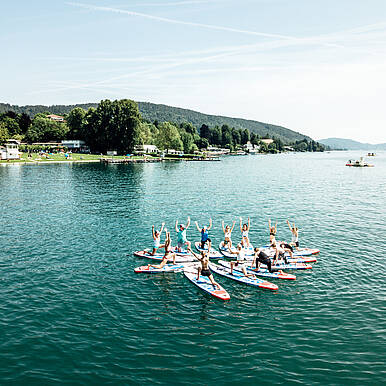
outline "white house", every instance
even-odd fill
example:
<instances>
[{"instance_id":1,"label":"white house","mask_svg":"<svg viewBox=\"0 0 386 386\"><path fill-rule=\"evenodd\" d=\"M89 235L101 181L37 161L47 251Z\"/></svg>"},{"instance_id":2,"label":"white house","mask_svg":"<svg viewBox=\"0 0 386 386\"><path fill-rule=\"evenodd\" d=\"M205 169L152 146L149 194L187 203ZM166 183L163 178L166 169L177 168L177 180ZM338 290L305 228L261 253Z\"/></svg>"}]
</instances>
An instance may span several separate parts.
<instances>
[{"instance_id":1,"label":"white house","mask_svg":"<svg viewBox=\"0 0 386 386\"><path fill-rule=\"evenodd\" d=\"M244 145L243 146L243 150L250 153L257 153L259 151L260 147L256 145L251 144L251 142L249 141Z\"/></svg>"},{"instance_id":2,"label":"white house","mask_svg":"<svg viewBox=\"0 0 386 386\"><path fill-rule=\"evenodd\" d=\"M9 159L9 160L14 159L20 159L20 155L19 148L20 142L16 140L12 139L9 139L5 144L5 146L1 146L0 149L0 159L6 160Z\"/></svg>"},{"instance_id":3,"label":"white house","mask_svg":"<svg viewBox=\"0 0 386 386\"><path fill-rule=\"evenodd\" d=\"M161 152L160 151L157 147L158 146L145 144L143 145L136 145L135 147L135 151L139 153L157 154Z\"/></svg>"}]
</instances>

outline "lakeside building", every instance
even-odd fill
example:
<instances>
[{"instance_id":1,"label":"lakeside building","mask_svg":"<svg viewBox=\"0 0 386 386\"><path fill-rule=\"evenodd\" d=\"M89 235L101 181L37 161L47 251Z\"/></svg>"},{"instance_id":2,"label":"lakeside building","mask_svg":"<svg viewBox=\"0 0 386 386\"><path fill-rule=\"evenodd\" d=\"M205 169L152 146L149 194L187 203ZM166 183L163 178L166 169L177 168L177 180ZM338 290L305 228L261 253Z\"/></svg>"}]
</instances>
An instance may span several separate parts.
<instances>
[{"instance_id":1,"label":"lakeside building","mask_svg":"<svg viewBox=\"0 0 386 386\"><path fill-rule=\"evenodd\" d=\"M59 122L63 122L65 121L63 116L52 114L48 115L47 114L47 118L54 121Z\"/></svg>"},{"instance_id":2,"label":"lakeside building","mask_svg":"<svg viewBox=\"0 0 386 386\"><path fill-rule=\"evenodd\" d=\"M261 139L260 141L268 145L274 142L274 141L275 140L271 139L267 138L269 139Z\"/></svg>"},{"instance_id":3,"label":"lakeside building","mask_svg":"<svg viewBox=\"0 0 386 386\"><path fill-rule=\"evenodd\" d=\"M260 146L251 144L251 142L249 141L244 145L243 146L243 150L249 153L258 153L260 149Z\"/></svg>"},{"instance_id":4,"label":"lakeside building","mask_svg":"<svg viewBox=\"0 0 386 386\"><path fill-rule=\"evenodd\" d=\"M15 160L20 159L20 155L19 148L20 142L14 139L9 139L5 144L4 146L0 146L0 159L5 160Z\"/></svg>"},{"instance_id":5,"label":"lakeside building","mask_svg":"<svg viewBox=\"0 0 386 386\"><path fill-rule=\"evenodd\" d=\"M85 141L79 140L62 140L61 145L63 147L65 147L72 151L77 152L90 152L90 150L88 146L86 145Z\"/></svg>"},{"instance_id":6,"label":"lakeside building","mask_svg":"<svg viewBox=\"0 0 386 386\"><path fill-rule=\"evenodd\" d=\"M134 149L136 153L158 154L161 152L157 147L158 146L145 144L143 145L136 145Z\"/></svg>"},{"instance_id":7,"label":"lakeside building","mask_svg":"<svg viewBox=\"0 0 386 386\"><path fill-rule=\"evenodd\" d=\"M230 149L223 148L219 148L214 146L208 146L208 149L207 147L206 152L210 155L219 155L226 154L230 153Z\"/></svg>"}]
</instances>

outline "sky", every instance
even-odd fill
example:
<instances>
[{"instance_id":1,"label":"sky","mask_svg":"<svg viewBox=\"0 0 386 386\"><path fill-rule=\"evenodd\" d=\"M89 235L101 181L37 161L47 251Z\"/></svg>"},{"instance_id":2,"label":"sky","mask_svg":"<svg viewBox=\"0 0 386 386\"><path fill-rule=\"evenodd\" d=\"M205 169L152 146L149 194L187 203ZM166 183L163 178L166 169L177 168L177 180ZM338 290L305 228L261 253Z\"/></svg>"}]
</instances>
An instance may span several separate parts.
<instances>
[{"instance_id":1,"label":"sky","mask_svg":"<svg viewBox=\"0 0 386 386\"><path fill-rule=\"evenodd\" d=\"M212 114L251 119L283 126L318 139L332 137L348 138L369 143L386 143L386 117L384 104L386 99L386 0L108 0L63 1L59 0L0 0L0 103L44 105L98 102L103 99L130 99L170 105Z\"/></svg>"}]
</instances>

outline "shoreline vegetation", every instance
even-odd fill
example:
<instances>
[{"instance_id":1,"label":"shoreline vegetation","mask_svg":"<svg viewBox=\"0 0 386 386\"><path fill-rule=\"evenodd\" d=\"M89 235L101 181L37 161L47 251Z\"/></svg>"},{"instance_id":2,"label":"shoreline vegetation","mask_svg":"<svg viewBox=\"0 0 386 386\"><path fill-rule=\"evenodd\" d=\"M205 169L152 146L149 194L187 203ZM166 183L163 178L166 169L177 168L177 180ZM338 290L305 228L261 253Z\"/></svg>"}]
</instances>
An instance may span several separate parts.
<instances>
[{"instance_id":1,"label":"shoreline vegetation","mask_svg":"<svg viewBox=\"0 0 386 386\"><path fill-rule=\"evenodd\" d=\"M63 140L77 140L84 141L88 148L87 154L70 153L72 158L72 162L91 161L101 158L98 154L108 154L112 152L118 156L145 154L148 146L153 146L152 150L148 157L163 155L163 159L176 159L170 153L181 159L191 160L193 156L203 159L212 155L211 150L224 150L232 154L244 154L249 152L268 153L274 154L286 151L311 152L327 150L325 146L313 140L304 139L300 140L283 142L280 138L270 137L269 133L261 137L248 129L237 128L226 125L210 127L204 123L198 128L188 121L183 123L150 121L142 117L135 102L127 99L111 101L107 99L101 101L96 108L90 107L87 111L79 107L75 107L67 114L63 116L53 115L49 112L39 113L31 117L25 113L18 113L11 111L0 114L0 145L11 139L15 139L21 142L20 150L23 154L19 162L57 162L70 161L67 155L64 159L64 153L68 154L69 149L58 144Z\"/></svg>"}]
</instances>

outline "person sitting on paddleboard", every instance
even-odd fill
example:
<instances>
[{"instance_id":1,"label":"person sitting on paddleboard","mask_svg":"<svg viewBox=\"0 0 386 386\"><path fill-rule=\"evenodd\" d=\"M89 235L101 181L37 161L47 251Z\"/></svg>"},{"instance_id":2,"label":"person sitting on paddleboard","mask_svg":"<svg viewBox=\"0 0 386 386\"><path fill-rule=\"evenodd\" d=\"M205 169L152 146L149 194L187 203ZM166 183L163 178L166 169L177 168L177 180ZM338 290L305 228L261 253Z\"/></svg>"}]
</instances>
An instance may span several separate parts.
<instances>
[{"instance_id":1,"label":"person sitting on paddleboard","mask_svg":"<svg viewBox=\"0 0 386 386\"><path fill-rule=\"evenodd\" d=\"M243 272L244 276L248 277L252 277L256 278L254 274L248 274L247 270L246 269L246 260L245 251L242 246L241 244L237 244L236 251L232 251L229 253L236 254L237 256L237 260L235 261L231 261L230 264L230 274L233 275L233 271L234 267L236 267Z\"/></svg>"},{"instance_id":2,"label":"person sitting on paddleboard","mask_svg":"<svg viewBox=\"0 0 386 386\"><path fill-rule=\"evenodd\" d=\"M157 249L162 248L166 247L165 246L164 243L162 246L160 243L161 234L163 230L165 223L162 223L161 228L160 230L155 230L155 228L153 224L152 227L153 245L152 253L148 252L147 253L149 254L153 256L154 256L157 251Z\"/></svg>"},{"instance_id":3,"label":"person sitting on paddleboard","mask_svg":"<svg viewBox=\"0 0 386 386\"><path fill-rule=\"evenodd\" d=\"M261 263L262 264L266 264L270 273L275 272L272 269L272 265L270 257L261 249L257 248L254 248L254 257L253 262L251 267L256 266L256 268L252 270L257 271L259 271ZM279 273L283 273L283 271L279 270L274 270L279 272Z\"/></svg>"},{"instance_id":4,"label":"person sitting on paddleboard","mask_svg":"<svg viewBox=\"0 0 386 386\"><path fill-rule=\"evenodd\" d=\"M191 243L187 240L186 231L190 225L190 217L188 217L186 227L184 224L180 224L178 230L178 220L176 220L175 229L177 233L177 248L178 252L181 252L182 247L186 244L189 249L191 245Z\"/></svg>"},{"instance_id":5,"label":"person sitting on paddleboard","mask_svg":"<svg viewBox=\"0 0 386 386\"><path fill-rule=\"evenodd\" d=\"M271 226L271 220L269 219L268 225L269 224L270 237L270 241L271 245L272 243L275 239L277 231L277 221L275 225L276 226Z\"/></svg>"},{"instance_id":6,"label":"person sitting on paddleboard","mask_svg":"<svg viewBox=\"0 0 386 386\"><path fill-rule=\"evenodd\" d=\"M151 267L158 269L160 269L164 267L169 260L172 260L174 265L175 263L175 259L176 255L172 250L171 245L170 232L167 232L167 229L165 228L166 237L164 246L165 250L165 253L160 264L158 265L154 265L148 264L148 268Z\"/></svg>"},{"instance_id":7,"label":"person sitting on paddleboard","mask_svg":"<svg viewBox=\"0 0 386 386\"><path fill-rule=\"evenodd\" d=\"M221 243L221 247L225 249L227 247L231 253L232 244L231 237L231 235L235 225L235 221L233 221L233 224L231 228L229 225L226 225L226 227L224 227L224 221L222 221L222 227L224 234L224 241Z\"/></svg>"},{"instance_id":8,"label":"person sitting on paddleboard","mask_svg":"<svg viewBox=\"0 0 386 386\"><path fill-rule=\"evenodd\" d=\"M209 226L203 226L200 230L200 228L197 221L195 221L196 226L198 231L201 232L201 249L204 249L207 242L210 243L211 243L211 238L210 240L208 232L212 227L212 219L210 218L209 222Z\"/></svg>"},{"instance_id":9,"label":"person sitting on paddleboard","mask_svg":"<svg viewBox=\"0 0 386 386\"><path fill-rule=\"evenodd\" d=\"M248 234L250 229L250 219L248 216L248 221L247 225L246 223L242 225L242 219L240 216L240 230L242 234L242 238L241 242L242 246L247 247L249 247L250 243L249 242L249 238Z\"/></svg>"},{"instance_id":10,"label":"person sitting on paddleboard","mask_svg":"<svg viewBox=\"0 0 386 386\"><path fill-rule=\"evenodd\" d=\"M218 283L214 281L213 275L209 268L209 252L205 251L201 251L201 254L199 255L192 251L190 247L186 248L195 258L201 262L201 267L198 267L197 272L197 281L199 280L200 276L200 275L208 277L213 287L220 289L220 287ZM209 240L208 247L208 251L209 251L211 247L211 243Z\"/></svg>"}]
</instances>

